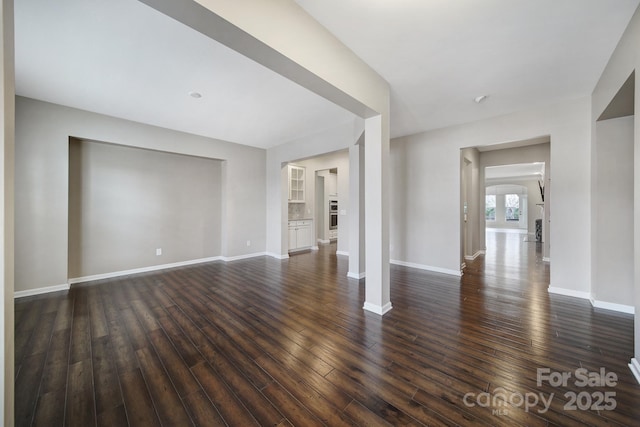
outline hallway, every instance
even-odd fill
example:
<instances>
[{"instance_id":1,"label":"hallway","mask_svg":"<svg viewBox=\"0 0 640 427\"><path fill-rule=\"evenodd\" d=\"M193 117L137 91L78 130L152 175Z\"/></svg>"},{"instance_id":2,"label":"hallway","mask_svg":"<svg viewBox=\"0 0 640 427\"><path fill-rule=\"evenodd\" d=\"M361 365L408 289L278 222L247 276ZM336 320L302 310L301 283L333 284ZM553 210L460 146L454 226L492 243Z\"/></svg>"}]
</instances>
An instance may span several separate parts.
<instances>
[{"instance_id":1,"label":"hallway","mask_svg":"<svg viewBox=\"0 0 640 427\"><path fill-rule=\"evenodd\" d=\"M509 231L498 231L494 229L486 229L486 253L481 264L484 274L493 276L497 278L505 278L527 280L523 284L526 288L537 287L547 289L549 282L549 262L543 262L543 244L537 242L530 236L517 230ZM466 264L472 268L479 268L479 264L471 262Z\"/></svg>"}]
</instances>

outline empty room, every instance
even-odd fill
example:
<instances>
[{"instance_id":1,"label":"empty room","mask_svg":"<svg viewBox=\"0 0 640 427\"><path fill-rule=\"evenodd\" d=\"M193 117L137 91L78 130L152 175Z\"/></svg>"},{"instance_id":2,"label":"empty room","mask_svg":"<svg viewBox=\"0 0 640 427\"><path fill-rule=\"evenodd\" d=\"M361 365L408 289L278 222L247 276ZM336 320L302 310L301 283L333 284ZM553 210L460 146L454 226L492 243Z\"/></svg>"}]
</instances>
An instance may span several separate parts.
<instances>
[{"instance_id":1,"label":"empty room","mask_svg":"<svg viewBox=\"0 0 640 427\"><path fill-rule=\"evenodd\" d=\"M640 416L640 324L635 315L640 306L640 169L636 74L640 41L640 0L443 1L273 0L140 0L86 1L2 0L2 181L0 267L3 287L1 417L5 426L490 425L508 426L635 425Z\"/></svg>"}]
</instances>

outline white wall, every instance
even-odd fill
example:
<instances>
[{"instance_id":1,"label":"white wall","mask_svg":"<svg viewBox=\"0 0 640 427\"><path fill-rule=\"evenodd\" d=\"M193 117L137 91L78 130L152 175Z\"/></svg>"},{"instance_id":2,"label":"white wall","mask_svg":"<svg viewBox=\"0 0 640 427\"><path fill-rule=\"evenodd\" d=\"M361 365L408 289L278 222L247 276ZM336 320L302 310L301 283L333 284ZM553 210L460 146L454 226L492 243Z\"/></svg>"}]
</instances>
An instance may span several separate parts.
<instances>
[{"instance_id":1,"label":"white wall","mask_svg":"<svg viewBox=\"0 0 640 427\"><path fill-rule=\"evenodd\" d=\"M13 299L14 285L14 150L15 97L13 0L0 0L0 101L2 105L0 116L0 186L2 193L0 200L0 303L2 310L0 320L0 422L7 427L14 426L14 303Z\"/></svg>"},{"instance_id":2,"label":"white wall","mask_svg":"<svg viewBox=\"0 0 640 427\"><path fill-rule=\"evenodd\" d=\"M69 150L69 278L77 278L221 256L221 211L222 161L89 141L71 140ZM159 247L161 255L155 254Z\"/></svg>"},{"instance_id":3,"label":"white wall","mask_svg":"<svg viewBox=\"0 0 640 427\"><path fill-rule=\"evenodd\" d=\"M590 261L590 124L589 99L579 99L561 104L532 109L500 117L423 133L392 140L391 148L392 173L391 177L392 213L391 258L401 261L453 272L459 271L460 255L460 149L524 140L550 135L551 174L553 178L553 221L550 230L553 245L551 269L551 286L572 294L588 295L590 288L590 273L583 268ZM586 212L576 218L575 211Z\"/></svg>"},{"instance_id":4,"label":"white wall","mask_svg":"<svg viewBox=\"0 0 640 427\"><path fill-rule=\"evenodd\" d=\"M592 147L597 143L596 121L631 74L635 71L635 89L634 106L636 114L633 119L634 127L634 185L633 207L634 235L634 249L640 247L640 185L640 115L636 113L640 110L640 83L638 79L640 75L636 70L640 67L640 8L635 13L603 72L592 94L591 105ZM640 251L635 249L633 257L634 275L634 293L633 304L635 308L635 313L640 313ZM640 316L635 315L634 350L635 357L632 361L633 370L637 380L640 381Z\"/></svg>"},{"instance_id":5,"label":"white wall","mask_svg":"<svg viewBox=\"0 0 640 427\"><path fill-rule=\"evenodd\" d=\"M593 194L593 229L592 272L593 277L592 296L594 300L626 305L633 299L633 169L633 116L597 122L596 128L596 142L594 148L594 172L595 176Z\"/></svg>"},{"instance_id":6,"label":"white wall","mask_svg":"<svg viewBox=\"0 0 640 427\"><path fill-rule=\"evenodd\" d=\"M115 143L122 145L224 160L224 175L222 225L222 256L231 257L265 252L265 221L265 151L245 146L141 124L17 96L16 101L16 259L16 290L29 290L67 284L68 223L69 137ZM245 245L248 240L252 246Z\"/></svg>"}]
</instances>

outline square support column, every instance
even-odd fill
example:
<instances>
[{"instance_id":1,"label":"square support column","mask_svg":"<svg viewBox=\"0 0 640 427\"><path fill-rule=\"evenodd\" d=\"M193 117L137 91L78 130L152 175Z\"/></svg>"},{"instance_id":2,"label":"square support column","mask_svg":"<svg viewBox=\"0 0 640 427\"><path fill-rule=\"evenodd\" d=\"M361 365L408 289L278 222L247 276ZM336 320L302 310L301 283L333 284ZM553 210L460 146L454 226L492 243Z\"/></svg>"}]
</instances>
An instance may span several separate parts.
<instances>
[{"instance_id":1,"label":"square support column","mask_svg":"<svg viewBox=\"0 0 640 427\"><path fill-rule=\"evenodd\" d=\"M350 211L349 216L349 268L347 276L351 278L360 279L365 278L365 255L364 234L365 230L364 221L365 221L364 210L365 179L364 174L364 133L357 144L349 147L349 207Z\"/></svg>"},{"instance_id":2,"label":"square support column","mask_svg":"<svg viewBox=\"0 0 640 427\"><path fill-rule=\"evenodd\" d=\"M387 116L378 115L365 120L365 232L366 252L365 256L366 282L364 309L382 315L391 310L390 291L389 236L389 136L388 125L383 119L388 120Z\"/></svg>"}]
</instances>

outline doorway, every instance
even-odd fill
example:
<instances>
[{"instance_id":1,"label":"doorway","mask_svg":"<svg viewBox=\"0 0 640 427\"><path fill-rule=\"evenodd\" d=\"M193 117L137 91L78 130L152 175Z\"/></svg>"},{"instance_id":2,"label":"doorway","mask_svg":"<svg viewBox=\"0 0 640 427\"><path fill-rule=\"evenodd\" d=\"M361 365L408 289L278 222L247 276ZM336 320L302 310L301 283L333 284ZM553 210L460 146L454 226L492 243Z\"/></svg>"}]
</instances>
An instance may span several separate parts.
<instances>
[{"instance_id":1,"label":"doorway","mask_svg":"<svg viewBox=\"0 0 640 427\"><path fill-rule=\"evenodd\" d=\"M331 168L316 171L316 206L318 206L316 216L318 219L317 224L318 242L324 244L333 243L337 242L340 223L339 214L338 185L338 168Z\"/></svg>"},{"instance_id":2,"label":"doorway","mask_svg":"<svg viewBox=\"0 0 640 427\"><path fill-rule=\"evenodd\" d=\"M464 270L467 261L472 261L484 253L479 236L480 230L480 226L478 212L480 194L481 188L479 174L479 151L474 148L470 149L465 149L461 151L461 190L460 194L461 200L460 222L461 226L460 232L461 266L461 270Z\"/></svg>"},{"instance_id":3,"label":"doorway","mask_svg":"<svg viewBox=\"0 0 640 427\"><path fill-rule=\"evenodd\" d=\"M502 241L494 234L487 236L488 231L518 234L514 238L528 245L540 245L541 261L550 262L549 216L550 208L550 136L545 136L523 141L462 149L460 177L461 181L461 251L463 268L482 254L487 259L496 253L493 247L490 253L489 245ZM540 238L535 238L538 229ZM519 250L514 252L523 253L527 251Z\"/></svg>"},{"instance_id":4,"label":"doorway","mask_svg":"<svg viewBox=\"0 0 640 427\"><path fill-rule=\"evenodd\" d=\"M282 232L290 231L292 221L306 221L306 225L310 228L309 237L311 241L305 244L300 250L318 250L320 245L332 245L335 254L349 256L349 225L347 219L349 200L349 154L346 149L309 158L296 160L288 163L304 170L304 197L294 202L290 200L283 200L283 215L287 215L288 227ZM283 194L287 194L291 183L287 176L286 167L283 167L282 180ZM288 253L292 253L291 235L289 235ZM283 242L288 237L283 233Z\"/></svg>"}]
</instances>

